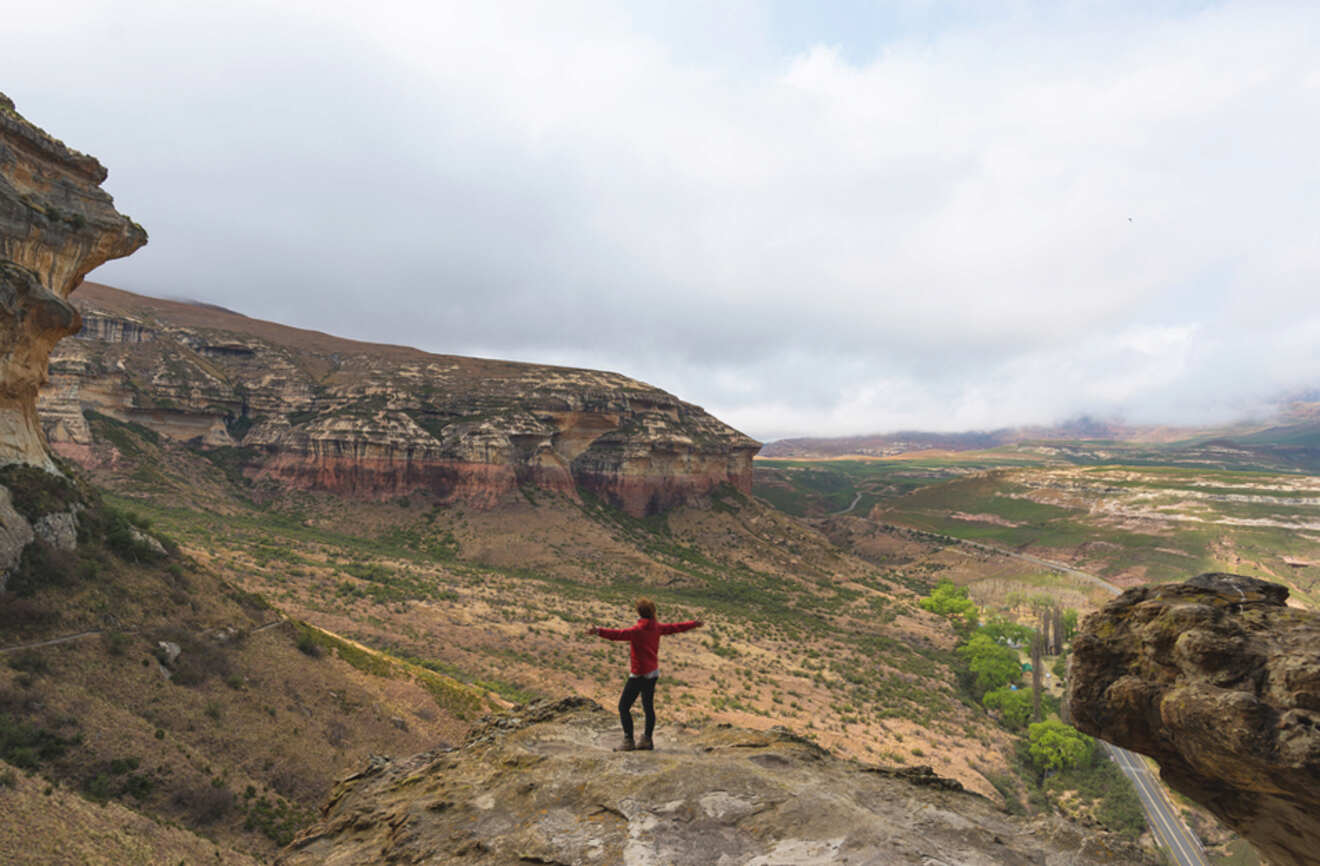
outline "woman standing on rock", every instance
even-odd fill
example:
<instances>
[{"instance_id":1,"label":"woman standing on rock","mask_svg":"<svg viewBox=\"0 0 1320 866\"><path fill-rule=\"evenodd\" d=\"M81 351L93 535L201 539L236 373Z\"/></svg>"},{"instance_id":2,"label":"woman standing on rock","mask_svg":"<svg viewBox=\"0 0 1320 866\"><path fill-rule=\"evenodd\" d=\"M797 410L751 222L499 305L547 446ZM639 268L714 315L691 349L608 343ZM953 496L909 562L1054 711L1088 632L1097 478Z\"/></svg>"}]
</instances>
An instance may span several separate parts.
<instances>
[{"instance_id":1,"label":"woman standing on rock","mask_svg":"<svg viewBox=\"0 0 1320 866\"><path fill-rule=\"evenodd\" d=\"M630 673L619 701L619 713L624 735L623 742L615 751L649 750L654 748L652 738L655 723L654 694L659 673L658 654L660 636L674 634L700 627L705 623L699 620L671 623L656 622L656 609L653 601L643 598L636 601L636 609L639 619L631 628L615 629L592 626L586 633L612 640L630 642ZM645 732L640 741L635 742L631 708L639 694L642 698L645 720Z\"/></svg>"}]
</instances>

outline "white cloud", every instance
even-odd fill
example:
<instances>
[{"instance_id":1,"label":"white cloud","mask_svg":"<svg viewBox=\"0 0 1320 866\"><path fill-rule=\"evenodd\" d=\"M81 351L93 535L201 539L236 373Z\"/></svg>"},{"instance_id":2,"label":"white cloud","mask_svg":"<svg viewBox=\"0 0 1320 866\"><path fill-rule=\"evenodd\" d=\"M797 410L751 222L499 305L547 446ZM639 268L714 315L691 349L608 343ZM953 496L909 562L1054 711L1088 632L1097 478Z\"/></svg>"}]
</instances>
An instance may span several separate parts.
<instances>
[{"instance_id":1,"label":"white cloud","mask_svg":"<svg viewBox=\"0 0 1320 866\"><path fill-rule=\"evenodd\" d=\"M343 333L449 351L611 367L670 389L761 437L924 426L946 429L1048 421L1082 412L1175 421L1221 418L1283 390L1315 382L1320 223L1314 155L1320 148L1320 61L1308 41L1320 16L1307 5L1218 4L1166 10L1030 6L996 16L951 13L936 26L857 35L855 44L775 43L775 7L740 3L732 16L692 3L660 20L613 4L88 4L65 15L15 17L4 79L21 111L109 164L119 203L152 231L152 245L102 277L139 290L202 297L255 314Z\"/></svg>"}]
</instances>

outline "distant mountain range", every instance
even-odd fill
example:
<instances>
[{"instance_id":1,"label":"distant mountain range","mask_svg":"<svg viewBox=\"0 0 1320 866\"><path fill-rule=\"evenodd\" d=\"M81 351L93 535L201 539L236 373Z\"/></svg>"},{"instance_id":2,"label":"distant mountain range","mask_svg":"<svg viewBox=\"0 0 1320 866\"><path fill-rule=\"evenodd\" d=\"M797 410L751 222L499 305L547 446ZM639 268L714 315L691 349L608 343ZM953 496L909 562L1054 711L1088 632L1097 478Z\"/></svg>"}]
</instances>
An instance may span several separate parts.
<instances>
[{"instance_id":1,"label":"distant mountain range","mask_svg":"<svg viewBox=\"0 0 1320 866\"><path fill-rule=\"evenodd\" d=\"M1247 421L1216 427L1183 427L1168 425L1132 425L1084 416L1052 426L1025 426L984 431L942 432L910 430L841 437L808 437L777 440L763 446L760 456L768 458L822 459L848 456L889 457L923 451L976 451L1035 442L1099 442L1130 443L1154 446L1204 445L1218 443L1243 447L1262 446L1320 450L1320 392L1306 392L1280 405L1277 416L1268 422Z\"/></svg>"}]
</instances>

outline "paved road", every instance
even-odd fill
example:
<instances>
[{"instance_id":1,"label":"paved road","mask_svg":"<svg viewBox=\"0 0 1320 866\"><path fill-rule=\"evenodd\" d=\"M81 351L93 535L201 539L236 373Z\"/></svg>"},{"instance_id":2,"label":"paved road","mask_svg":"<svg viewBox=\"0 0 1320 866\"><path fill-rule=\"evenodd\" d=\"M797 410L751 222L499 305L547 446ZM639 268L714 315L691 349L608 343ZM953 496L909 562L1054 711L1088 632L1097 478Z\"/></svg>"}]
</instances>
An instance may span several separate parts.
<instances>
[{"instance_id":1,"label":"paved road","mask_svg":"<svg viewBox=\"0 0 1320 866\"><path fill-rule=\"evenodd\" d=\"M1101 740L1110 757L1133 783L1141 802L1150 826L1178 866L1209 866L1198 840L1186 826L1171 803L1163 787L1156 781L1147 764L1136 754Z\"/></svg>"},{"instance_id":2,"label":"paved road","mask_svg":"<svg viewBox=\"0 0 1320 866\"><path fill-rule=\"evenodd\" d=\"M1134 785L1150 826L1177 866L1209 866L1199 842L1183 821L1173 806L1161 784L1141 757L1116 745L1100 740L1107 753ZM958 539L962 544L1013 558L1090 581L1115 596L1121 593L1120 589L1101 578L1064 564L978 542Z\"/></svg>"},{"instance_id":3,"label":"paved road","mask_svg":"<svg viewBox=\"0 0 1320 866\"><path fill-rule=\"evenodd\" d=\"M856 506L862 497L863 493L858 492L849 506L844 509L833 513L833 515L841 515L852 511Z\"/></svg>"}]
</instances>

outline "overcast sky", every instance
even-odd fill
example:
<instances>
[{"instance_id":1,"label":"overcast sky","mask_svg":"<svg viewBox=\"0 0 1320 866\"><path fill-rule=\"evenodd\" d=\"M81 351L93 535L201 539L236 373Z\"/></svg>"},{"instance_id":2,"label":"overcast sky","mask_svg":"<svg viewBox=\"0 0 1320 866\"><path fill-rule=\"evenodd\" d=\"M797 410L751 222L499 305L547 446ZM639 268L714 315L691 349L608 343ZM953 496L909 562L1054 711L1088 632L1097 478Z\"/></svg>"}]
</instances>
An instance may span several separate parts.
<instances>
[{"instance_id":1,"label":"overcast sky","mask_svg":"<svg viewBox=\"0 0 1320 866\"><path fill-rule=\"evenodd\" d=\"M0 87L29 119L106 164L118 206L148 228L150 245L91 278L147 294L200 299L284 323L437 351L613 369L668 389L758 438L1047 423L1085 413L1137 422L1209 422L1237 417L1320 380L1320 21L1315 4L1225 3L642 2L632 3L159 2L62 0L58 14L31 3L5 12Z\"/></svg>"}]
</instances>

